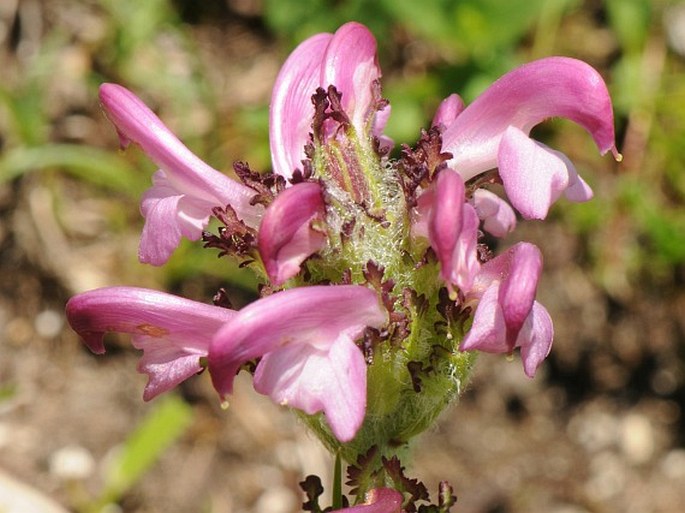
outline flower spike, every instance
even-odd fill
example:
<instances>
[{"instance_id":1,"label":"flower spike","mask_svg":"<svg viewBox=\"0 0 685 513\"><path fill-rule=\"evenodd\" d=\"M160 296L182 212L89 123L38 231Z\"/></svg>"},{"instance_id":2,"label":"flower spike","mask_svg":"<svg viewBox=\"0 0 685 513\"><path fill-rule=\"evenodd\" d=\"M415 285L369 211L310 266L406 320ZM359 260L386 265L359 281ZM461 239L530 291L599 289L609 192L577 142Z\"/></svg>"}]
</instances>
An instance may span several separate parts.
<instances>
[{"instance_id":1,"label":"flower spike","mask_svg":"<svg viewBox=\"0 0 685 513\"><path fill-rule=\"evenodd\" d=\"M137 143L156 165L160 167L153 177L153 187L146 192L141 203L141 211L146 220L140 243L139 257L142 262L160 266L166 262L183 237L198 241L214 208L230 205L241 220L251 227L256 227L263 210L261 206L249 204L255 191L233 180L206 164L189 150L138 97L124 87L114 84L103 84L100 88L100 100L107 116L117 129L123 148L131 142Z\"/></svg>"},{"instance_id":2,"label":"flower spike","mask_svg":"<svg viewBox=\"0 0 685 513\"><path fill-rule=\"evenodd\" d=\"M239 260L240 268L258 272L261 297L236 312L222 288L211 306L143 288L113 287L76 295L66 306L68 322L95 354L105 352L104 335L109 332L127 333L142 354L137 369L148 376L145 401L172 388L196 373L207 370L220 398L232 393L237 373L247 371L257 392L293 410L336 457L333 498L336 513L401 513L426 510L446 513L457 501L448 482L440 482L438 502L432 505L424 483L406 476L400 460L415 436L429 428L447 404L460 395L472 372L473 350L510 355L518 348L525 374L532 378L551 350L554 332L551 316L536 299L543 255L535 245L521 241L502 253L493 237L505 237L515 228L519 214L526 219L543 219L562 194L570 201L589 201L593 192L565 155L530 138L532 128L550 117L567 117L590 133L602 154L612 151L617 159L611 100L599 72L581 61L560 56L538 60L505 74L469 106L453 93L439 104L429 129L422 130L415 146L404 145L397 156L389 152L392 142L382 133L391 110L382 95L376 41L366 26L350 21L333 33L317 34L297 46L281 69L273 90L269 112L272 173L260 174L241 161L233 165L239 180L230 179L197 158L138 97L123 87L105 83L100 89L101 106L118 131L122 147L137 143L159 168L139 207L145 219L139 252L141 262L164 264L184 237ZM321 479L312 476L301 483L308 499L303 508L320 511ZM343 461L348 462L349 498L341 493ZM222 224L216 235L204 231L212 215Z\"/></svg>"},{"instance_id":3,"label":"flower spike","mask_svg":"<svg viewBox=\"0 0 685 513\"><path fill-rule=\"evenodd\" d=\"M375 292L362 286L343 285L339 286L315 286L285 290L263 298L245 307L216 334L209 349L209 368L215 388L222 395L231 394L235 375L242 364L258 357L263 357L257 366L254 382L256 390L271 397L276 402L300 409L309 415L323 411L334 434L341 441L351 440L363 421L366 403L366 366L362 352L354 343L367 326L379 328L387 322L387 313L380 305Z\"/></svg>"}]
</instances>

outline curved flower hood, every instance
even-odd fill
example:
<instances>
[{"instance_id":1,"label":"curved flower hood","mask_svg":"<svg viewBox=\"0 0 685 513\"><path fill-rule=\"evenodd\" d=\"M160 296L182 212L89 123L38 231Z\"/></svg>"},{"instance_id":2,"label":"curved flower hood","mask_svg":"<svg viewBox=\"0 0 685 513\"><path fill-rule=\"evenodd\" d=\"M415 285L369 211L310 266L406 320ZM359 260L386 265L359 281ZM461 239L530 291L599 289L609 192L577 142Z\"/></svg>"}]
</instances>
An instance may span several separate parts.
<instances>
[{"instance_id":1,"label":"curved flower hood","mask_svg":"<svg viewBox=\"0 0 685 513\"><path fill-rule=\"evenodd\" d=\"M460 112L455 98L440 108L437 117L445 126L443 134L443 150L453 155L447 164L460 173L465 181L485 171L498 167L507 193L514 206L527 218L544 218L551 203L569 187L573 186L579 178L567 159L528 138L531 129L548 118L561 117L572 120L590 133L602 154L611 151L619 158L614 142L615 138L612 104L606 85L596 70L582 61L564 57L549 57L526 64L502 76L470 105ZM579 200L590 199L586 193L581 195L571 194L571 199ZM537 198L529 198L532 191ZM453 116L453 122L447 122Z\"/></svg>"}]
</instances>

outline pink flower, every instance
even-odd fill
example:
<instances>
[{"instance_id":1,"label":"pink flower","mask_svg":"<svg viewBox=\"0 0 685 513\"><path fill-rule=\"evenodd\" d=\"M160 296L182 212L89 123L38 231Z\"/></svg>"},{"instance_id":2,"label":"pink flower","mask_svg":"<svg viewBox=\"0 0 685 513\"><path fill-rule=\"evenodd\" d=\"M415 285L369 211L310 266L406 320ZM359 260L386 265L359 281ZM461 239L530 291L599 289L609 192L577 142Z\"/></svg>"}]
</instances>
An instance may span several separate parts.
<instances>
[{"instance_id":1,"label":"pink flower","mask_svg":"<svg viewBox=\"0 0 685 513\"><path fill-rule=\"evenodd\" d=\"M131 333L134 347L144 350L137 369L150 377L143 398L149 400L202 370L199 358L207 356L214 386L221 395L231 394L234 377L243 363L261 357L254 376L255 389L278 403L300 409L309 415L323 411L335 436L344 442L352 439L363 421L366 404L366 364L362 353L355 343L367 326L379 328L387 322L387 314L380 304L374 291L361 286L316 286L286 290L261 299L238 311L203 304L153 290L125 287L102 288L77 295L68 302L66 310L68 321L92 351L99 354L104 352L103 337L106 332Z\"/></svg>"},{"instance_id":2,"label":"pink flower","mask_svg":"<svg viewBox=\"0 0 685 513\"><path fill-rule=\"evenodd\" d=\"M369 134L379 137L391 109L387 107L378 112L378 81L381 75L377 62L375 39L365 26L352 22L344 25L334 34L318 34L301 43L291 54L279 72L273 91L270 109L270 142L274 172L288 179L292 178L295 170L302 170L306 157L305 148L312 140L315 107L312 98L318 89L328 90L333 85L341 95L341 108L358 136ZM297 186L287 189L269 208L259 229L259 248L269 279L278 286L297 274L303 261L325 245L325 234L312 226L312 222L324 219L325 210L320 190L316 190L314 184L303 184L297 194L293 191ZM335 136L337 128L329 119L323 122L326 139ZM364 184L354 184L362 189Z\"/></svg>"},{"instance_id":3,"label":"pink flower","mask_svg":"<svg viewBox=\"0 0 685 513\"><path fill-rule=\"evenodd\" d=\"M140 262L161 265L166 262L183 237L198 241L214 207L230 206L247 226L256 228L264 208L250 203L255 191L231 179L209 166L188 150L149 108L131 92L121 86L113 84L103 84L100 88L100 100L107 116L116 127L123 147L132 142L139 144L143 150L160 169L153 176L153 186L145 194L141 203L141 211L146 220L139 247Z\"/></svg>"},{"instance_id":4,"label":"pink flower","mask_svg":"<svg viewBox=\"0 0 685 513\"><path fill-rule=\"evenodd\" d=\"M380 137L390 111L388 106L378 113L374 85L380 78L381 72L377 62L375 39L366 27L358 23L351 22L342 26L333 34L318 34L301 43L291 54L280 71L273 90L270 109L270 142L274 172L288 178L292 177L294 170L302 168L302 161L305 157L305 146L310 140L315 111L312 98L318 87L326 90L332 84L341 94L342 108L350 120L352 126L360 135L368 133Z\"/></svg>"},{"instance_id":5,"label":"pink flower","mask_svg":"<svg viewBox=\"0 0 685 513\"><path fill-rule=\"evenodd\" d=\"M591 134L602 154L612 151L616 157L620 157L614 145L614 135L612 105L606 86L600 75L590 66L578 60L562 57L553 57L538 60L522 66L500 78L469 106L459 112L457 99L450 100L451 104L440 108L435 117L446 126L443 132L443 151L452 153L453 157L447 164L460 173L465 181L482 172L497 167L511 204L526 218L543 219L550 206L564 192L572 201L584 201L591 198L592 192L566 157L527 137L532 128L547 118L559 116L567 118L579 124Z\"/></svg>"},{"instance_id":6,"label":"pink flower","mask_svg":"<svg viewBox=\"0 0 685 513\"><path fill-rule=\"evenodd\" d=\"M444 132L444 129L452 124L456 118L463 110L465 106L463 101L459 95L453 93L442 101L436 110L435 114L432 121L431 126L436 127L440 127Z\"/></svg>"},{"instance_id":7,"label":"pink flower","mask_svg":"<svg viewBox=\"0 0 685 513\"><path fill-rule=\"evenodd\" d=\"M254 228L260 227L260 250L267 272L275 284L279 284L298 273L301 262L326 244L323 233L311 229L312 220L323 217L324 208L319 185L315 183L303 183L286 191L283 198L277 198L266 212L262 206L249 203L256 191L230 179L207 165L189 151L134 94L119 85L103 84L100 90L100 97L107 114L119 131L123 145L136 141L160 168L153 177L153 187L146 192L141 202L141 211L146 220L140 242L139 257L142 262L160 266L167 261L183 236L191 240L199 239L214 208L230 206L247 226Z\"/></svg>"},{"instance_id":8,"label":"pink flower","mask_svg":"<svg viewBox=\"0 0 685 513\"><path fill-rule=\"evenodd\" d=\"M332 513L401 513L402 509L403 497L401 493L391 488L377 488L369 491L366 496L364 504L358 505L353 507L345 508L333 511Z\"/></svg>"},{"instance_id":9,"label":"pink flower","mask_svg":"<svg viewBox=\"0 0 685 513\"><path fill-rule=\"evenodd\" d=\"M313 221L324 217L324 206L318 184L308 183L288 189L265 210L260 204L251 204L257 191L231 179L210 167L189 151L142 101L124 87L104 83L100 89L100 99L107 115L117 128L123 147L132 141L138 144L161 169L153 177L153 187L146 192L141 203L141 212L146 219L139 248L139 257L142 262L160 265L166 262L183 237L198 241L214 209L229 206L248 227L260 230L259 250L270 278L277 286L298 273L302 262L325 245L325 233L312 228ZM389 114L389 107L378 112L377 83L381 72L377 64L375 39L365 27L356 23L347 23L334 34L319 34L303 42L286 61L275 84L270 110L271 124L270 134L274 172L290 179L295 169L302 168L306 145L309 141L315 112L312 97L318 88L333 86L342 94L341 105L353 128L361 134L369 133L379 137Z\"/></svg>"},{"instance_id":10,"label":"pink flower","mask_svg":"<svg viewBox=\"0 0 685 513\"><path fill-rule=\"evenodd\" d=\"M418 218L415 222L413 230L416 235L427 236L440 264L440 276L447 284L451 293L453 284L463 291L469 290L480 267L477 257L478 217L473 207L465 201L464 183L459 174L448 168L440 171L431 188L420 196L417 203Z\"/></svg>"},{"instance_id":11,"label":"pink flower","mask_svg":"<svg viewBox=\"0 0 685 513\"><path fill-rule=\"evenodd\" d=\"M542 257L537 247L529 243L521 242L512 247L505 253L485 263L476 277L473 288L466 294L466 304L478 301L471 329L466 335L460 347L463 351L476 349L481 351L493 353L512 353L516 347L520 347L525 373L532 378L536 370L550 352L553 336L553 327L551 319L545 308L535 300L538 280L542 269Z\"/></svg>"},{"instance_id":12,"label":"pink flower","mask_svg":"<svg viewBox=\"0 0 685 513\"><path fill-rule=\"evenodd\" d=\"M366 326L378 328L387 323L387 314L372 290L356 285L335 286L316 286L286 290L259 300L245 307L216 333L209 350L209 368L215 388L223 395L231 393L235 376L241 365L256 358L261 357L254 376L254 386L257 391L270 397L277 403L297 408L308 414L323 412L334 435L345 443L353 438L363 421L366 404L366 364L362 353L354 341L361 336Z\"/></svg>"},{"instance_id":13,"label":"pink flower","mask_svg":"<svg viewBox=\"0 0 685 513\"><path fill-rule=\"evenodd\" d=\"M148 375L149 379L143 396L146 401L174 387L186 379L201 371L200 358L207 355L210 341L221 326L236 315L234 311L189 300L165 293L147 289L128 287L110 287L85 292L70 299L66 307L66 314L69 324L84 340L87 346L96 354L105 353L103 338L106 331L131 334L133 346L144 351L137 370Z\"/></svg>"},{"instance_id":14,"label":"pink flower","mask_svg":"<svg viewBox=\"0 0 685 513\"><path fill-rule=\"evenodd\" d=\"M472 201L479 219L483 220L483 229L496 237L503 237L514 229L516 225L516 216L510 205L495 194L488 190L480 188L474 191Z\"/></svg>"},{"instance_id":15,"label":"pink flower","mask_svg":"<svg viewBox=\"0 0 685 513\"><path fill-rule=\"evenodd\" d=\"M305 182L294 185L280 193L266 211L258 232L258 247L267 273L272 283L277 286L299 273L302 262L323 247L326 242L326 234L312 226L316 221L323 222L325 208L319 184L311 182Z\"/></svg>"},{"instance_id":16,"label":"pink flower","mask_svg":"<svg viewBox=\"0 0 685 513\"><path fill-rule=\"evenodd\" d=\"M256 191L231 179L210 167L189 151L163 124L159 118L132 93L121 86L104 83L100 89L101 100L107 114L119 132L124 146L130 141L137 142L153 161L162 168L153 175L153 186L144 195L141 204L141 211L146 220L140 241L139 256L141 262L161 265L165 263L178 245L182 236L198 241L214 208L230 206L248 227L259 228L259 249L268 274L274 283L279 285L299 272L299 266L308 257L323 247L326 236L311 228L312 220L323 218L324 206L319 185L315 183L302 183L283 192L265 211L261 205L252 205L250 200L256 195Z\"/></svg>"}]
</instances>

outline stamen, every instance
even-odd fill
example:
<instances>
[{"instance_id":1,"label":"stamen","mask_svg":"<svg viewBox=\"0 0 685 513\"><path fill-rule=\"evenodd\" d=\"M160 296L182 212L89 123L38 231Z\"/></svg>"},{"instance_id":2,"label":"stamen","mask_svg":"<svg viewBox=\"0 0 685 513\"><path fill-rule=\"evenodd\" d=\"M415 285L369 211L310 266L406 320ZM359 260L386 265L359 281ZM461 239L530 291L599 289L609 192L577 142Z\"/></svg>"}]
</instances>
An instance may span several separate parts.
<instances>
[{"instance_id":1,"label":"stamen","mask_svg":"<svg viewBox=\"0 0 685 513\"><path fill-rule=\"evenodd\" d=\"M613 156L615 160L615 161L619 163L623 161L623 155L619 152L615 146L611 148L611 151Z\"/></svg>"}]
</instances>

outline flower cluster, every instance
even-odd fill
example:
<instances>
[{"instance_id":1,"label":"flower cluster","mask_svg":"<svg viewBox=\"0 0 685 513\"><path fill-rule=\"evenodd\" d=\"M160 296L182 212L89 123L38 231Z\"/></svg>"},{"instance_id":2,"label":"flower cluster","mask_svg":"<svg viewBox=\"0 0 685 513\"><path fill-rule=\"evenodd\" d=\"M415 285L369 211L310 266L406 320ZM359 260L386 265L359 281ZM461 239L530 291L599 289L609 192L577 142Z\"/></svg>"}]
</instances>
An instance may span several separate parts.
<instances>
[{"instance_id":1,"label":"flower cluster","mask_svg":"<svg viewBox=\"0 0 685 513\"><path fill-rule=\"evenodd\" d=\"M516 227L516 210L524 219L543 219L561 194L571 201L588 201L593 193L566 156L528 137L534 125L558 115L574 121L589 132L601 152L616 152L611 101L601 76L585 63L565 57L543 58L507 73L467 107L456 94L445 99L413 149L405 145L393 154L393 142L382 133L391 109L381 92L375 39L363 25L348 22L334 34L317 34L296 47L277 76L270 107L270 143L273 173L257 174L242 162L234 165L236 180L212 168L189 151L139 98L121 86L106 83L100 87L101 106L119 133L122 147L135 142L159 168L140 205L145 221L139 248L140 262L164 265L183 237L218 249L254 271L263 283L261 298L237 311L227 307L220 293L212 306L156 291L129 287L104 288L76 295L67 305L68 320L93 352L104 353L103 334L112 331L131 334L134 346L144 352L138 368L150 377L143 396L147 401L206 368L220 397L231 393L234 377L242 368L252 373L255 390L296 410L325 444L353 465L363 457L371 469L357 486L359 500L369 491L368 503L351 509L361 511L399 511L403 497L389 488L385 463L402 452L411 438L427 428L466 383L475 351L510 354L519 347L525 373L531 378L550 351L553 335L551 316L535 298L543 260L536 246L523 241L494 257L484 232L501 239ZM205 231L212 216L222 224L216 234ZM508 201L492 190L502 188Z\"/></svg>"}]
</instances>

